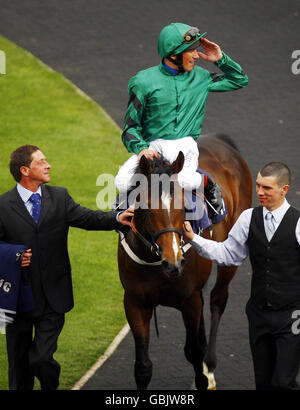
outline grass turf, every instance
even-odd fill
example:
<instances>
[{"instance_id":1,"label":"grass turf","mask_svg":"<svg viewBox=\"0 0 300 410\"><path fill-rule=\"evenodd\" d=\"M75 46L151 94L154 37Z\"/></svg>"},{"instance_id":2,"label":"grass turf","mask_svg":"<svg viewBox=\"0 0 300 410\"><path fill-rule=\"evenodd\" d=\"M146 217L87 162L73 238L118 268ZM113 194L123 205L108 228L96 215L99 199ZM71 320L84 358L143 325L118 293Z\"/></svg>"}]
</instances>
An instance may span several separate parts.
<instances>
[{"instance_id":1,"label":"grass turf","mask_svg":"<svg viewBox=\"0 0 300 410\"><path fill-rule=\"evenodd\" d=\"M119 167L128 157L120 139L120 130L116 125L96 103L85 96L72 84L60 74L50 69L33 56L0 36L0 49L6 53L6 74L0 76L0 194L12 188L15 184L8 170L9 157L12 151L22 144L31 144L39 146L52 166L51 177L51 185L66 186L77 203L97 210L96 198L100 188L96 183L99 174L108 173L115 175ZM75 304L74 310L66 314L66 323L58 342L58 349L55 357L61 365L60 389L69 389L106 349L115 336L125 323L122 300L122 289L119 281L116 256L117 246L117 236L116 232L87 232L82 230L71 228L69 236L69 249L72 267ZM8 389L5 336L0 335L0 390Z\"/></svg>"}]
</instances>

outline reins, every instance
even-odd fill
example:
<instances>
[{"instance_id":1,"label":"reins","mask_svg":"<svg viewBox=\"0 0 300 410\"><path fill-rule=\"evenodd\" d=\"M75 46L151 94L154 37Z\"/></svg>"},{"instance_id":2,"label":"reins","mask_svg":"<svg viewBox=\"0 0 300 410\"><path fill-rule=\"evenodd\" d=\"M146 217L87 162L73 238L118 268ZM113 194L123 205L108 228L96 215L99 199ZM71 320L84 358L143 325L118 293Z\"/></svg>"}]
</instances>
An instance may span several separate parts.
<instances>
[{"instance_id":1,"label":"reins","mask_svg":"<svg viewBox=\"0 0 300 410\"><path fill-rule=\"evenodd\" d=\"M153 253L160 258L161 254L159 247L156 243L155 241L152 243L147 240L136 228L134 224L134 218L131 219L131 223L130 225L132 230L137 237L143 242L146 247L150 249L151 253Z\"/></svg>"}]
</instances>

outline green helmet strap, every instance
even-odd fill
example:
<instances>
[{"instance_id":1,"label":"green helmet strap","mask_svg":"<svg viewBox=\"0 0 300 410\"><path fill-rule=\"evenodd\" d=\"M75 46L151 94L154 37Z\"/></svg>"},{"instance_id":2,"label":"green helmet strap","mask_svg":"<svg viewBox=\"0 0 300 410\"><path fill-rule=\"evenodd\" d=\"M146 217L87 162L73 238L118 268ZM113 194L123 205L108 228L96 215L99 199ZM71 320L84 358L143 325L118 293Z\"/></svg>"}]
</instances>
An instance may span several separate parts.
<instances>
[{"instance_id":1,"label":"green helmet strap","mask_svg":"<svg viewBox=\"0 0 300 410\"><path fill-rule=\"evenodd\" d=\"M176 59L172 59L171 56L164 57L174 64L176 64L178 66L178 70L179 72L183 72L185 71L183 67L183 57L182 53L175 55Z\"/></svg>"}]
</instances>

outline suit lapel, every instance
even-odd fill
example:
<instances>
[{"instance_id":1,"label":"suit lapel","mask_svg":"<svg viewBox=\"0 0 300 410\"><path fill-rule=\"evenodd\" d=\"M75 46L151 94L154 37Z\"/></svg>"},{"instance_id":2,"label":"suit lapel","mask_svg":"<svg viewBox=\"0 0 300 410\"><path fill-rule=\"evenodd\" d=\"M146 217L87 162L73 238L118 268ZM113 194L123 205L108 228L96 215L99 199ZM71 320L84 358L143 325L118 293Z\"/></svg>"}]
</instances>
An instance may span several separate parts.
<instances>
[{"instance_id":1,"label":"suit lapel","mask_svg":"<svg viewBox=\"0 0 300 410\"><path fill-rule=\"evenodd\" d=\"M44 186L41 187L42 191L41 210L39 222L38 226L39 225L40 225L46 217L51 205L51 198L49 194L47 186L42 185Z\"/></svg>"},{"instance_id":2,"label":"suit lapel","mask_svg":"<svg viewBox=\"0 0 300 410\"><path fill-rule=\"evenodd\" d=\"M13 210L17 213L31 225L35 227L36 225L32 217L29 213L17 190L16 186L11 192L10 203Z\"/></svg>"},{"instance_id":3,"label":"suit lapel","mask_svg":"<svg viewBox=\"0 0 300 410\"><path fill-rule=\"evenodd\" d=\"M32 226L37 227L32 217L28 211L18 192L16 186L11 192L11 196L10 201L12 209L28 222ZM49 209L51 205L51 198L48 191L47 186L42 186L42 191L41 210L39 222L38 226L41 224L47 215Z\"/></svg>"}]
</instances>

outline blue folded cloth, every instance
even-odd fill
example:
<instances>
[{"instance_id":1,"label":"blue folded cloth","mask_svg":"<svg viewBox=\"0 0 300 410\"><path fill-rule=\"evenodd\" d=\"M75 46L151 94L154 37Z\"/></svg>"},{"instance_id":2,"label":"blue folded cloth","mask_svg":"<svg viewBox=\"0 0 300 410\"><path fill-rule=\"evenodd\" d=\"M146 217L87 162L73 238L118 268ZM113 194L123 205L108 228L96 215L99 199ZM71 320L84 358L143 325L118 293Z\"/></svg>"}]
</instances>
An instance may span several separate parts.
<instances>
[{"instance_id":1,"label":"blue folded cloth","mask_svg":"<svg viewBox=\"0 0 300 410\"><path fill-rule=\"evenodd\" d=\"M0 312L2 313L0 319L0 328L2 323L2 327L4 327L6 323L11 323L13 320L13 316L18 312L26 312L34 309L34 301L31 287L27 273L27 269L20 266L20 261L18 258L19 253L27 249L24 245L14 245L4 242L0 242Z\"/></svg>"}]
</instances>

